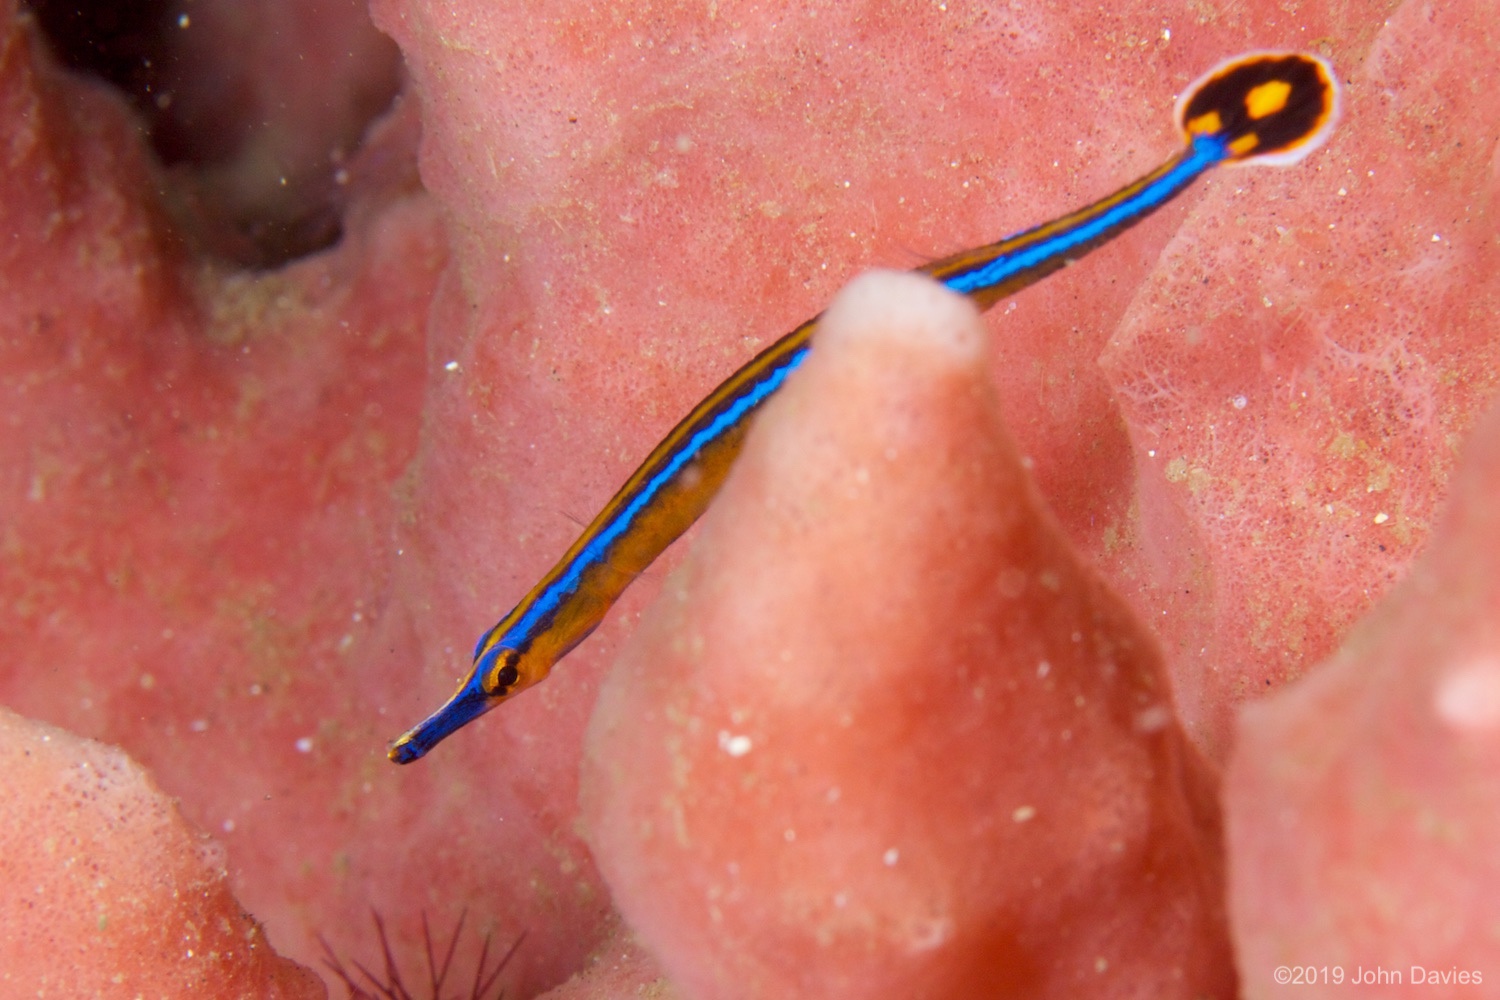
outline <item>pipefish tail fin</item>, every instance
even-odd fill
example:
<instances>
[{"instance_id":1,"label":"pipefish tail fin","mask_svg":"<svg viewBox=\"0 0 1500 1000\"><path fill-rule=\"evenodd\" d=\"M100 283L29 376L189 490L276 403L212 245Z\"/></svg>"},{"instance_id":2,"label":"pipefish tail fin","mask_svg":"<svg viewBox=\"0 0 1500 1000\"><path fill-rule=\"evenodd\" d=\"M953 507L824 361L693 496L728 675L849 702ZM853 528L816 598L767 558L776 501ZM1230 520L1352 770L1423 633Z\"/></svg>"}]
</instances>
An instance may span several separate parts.
<instances>
[{"instance_id":1,"label":"pipefish tail fin","mask_svg":"<svg viewBox=\"0 0 1500 1000\"><path fill-rule=\"evenodd\" d=\"M1321 58L1307 53L1262 51L1239 55L1213 67L1185 90L1176 105L1177 122L1186 143L1191 144L1197 139L1218 139L1226 149L1225 164L1293 165L1325 143L1339 117L1341 104L1340 89L1331 65Z\"/></svg>"}]
</instances>

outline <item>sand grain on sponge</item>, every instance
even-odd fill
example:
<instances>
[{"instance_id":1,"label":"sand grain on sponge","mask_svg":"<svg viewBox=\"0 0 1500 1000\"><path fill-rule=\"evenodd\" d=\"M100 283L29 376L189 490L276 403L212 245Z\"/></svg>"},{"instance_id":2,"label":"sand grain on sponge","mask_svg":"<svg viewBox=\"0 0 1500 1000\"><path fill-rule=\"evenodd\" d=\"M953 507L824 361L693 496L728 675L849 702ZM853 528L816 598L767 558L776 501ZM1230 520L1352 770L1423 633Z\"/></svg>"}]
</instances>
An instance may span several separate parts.
<instances>
[{"instance_id":1,"label":"sand grain on sponge","mask_svg":"<svg viewBox=\"0 0 1500 1000\"><path fill-rule=\"evenodd\" d=\"M916 276L880 274L858 279L832 304L804 365L763 413L683 569L672 578L602 690L587 742L582 813L616 904L687 998L1232 996L1235 982L1222 910L1213 781L1172 717L1164 670L1149 636L1079 560L1043 507L1002 424L977 315L965 301Z\"/></svg>"},{"instance_id":2,"label":"sand grain on sponge","mask_svg":"<svg viewBox=\"0 0 1500 1000\"><path fill-rule=\"evenodd\" d=\"M184 822L175 805L124 752L0 709L0 800L6 817L0 828L0 995L9 997L110 998L255 998L259 1000L302 1000L327 996L320 979L310 971L275 954L257 922L243 912L229 890L222 847Z\"/></svg>"}]
</instances>

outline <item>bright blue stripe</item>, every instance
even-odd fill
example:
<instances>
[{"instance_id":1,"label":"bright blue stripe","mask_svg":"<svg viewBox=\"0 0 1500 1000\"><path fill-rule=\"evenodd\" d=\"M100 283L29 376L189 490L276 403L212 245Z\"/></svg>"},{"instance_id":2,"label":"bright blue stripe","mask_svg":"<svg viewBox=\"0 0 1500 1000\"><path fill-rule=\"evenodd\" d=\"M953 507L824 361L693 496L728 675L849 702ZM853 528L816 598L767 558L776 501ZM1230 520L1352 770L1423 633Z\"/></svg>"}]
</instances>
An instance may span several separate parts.
<instances>
[{"instance_id":1,"label":"bright blue stripe","mask_svg":"<svg viewBox=\"0 0 1500 1000\"><path fill-rule=\"evenodd\" d=\"M1082 244L1086 243L1142 214L1150 211L1172 197L1213 166L1228 158L1228 150L1222 141L1212 136L1198 136L1192 140L1192 154L1171 170L1130 198L1097 217L1073 229L1065 231L1014 254L999 257L980 268L944 279L945 285L956 292L970 294L998 284L1019 273L1027 271Z\"/></svg>"},{"instance_id":2,"label":"bright blue stripe","mask_svg":"<svg viewBox=\"0 0 1500 1000\"><path fill-rule=\"evenodd\" d=\"M498 644L508 646L521 646L541 622L577 590L587 569L607 559L610 548L628 531L635 517L653 503L658 493L691 463L702 449L739 422L777 389L806 356L806 345L750 387L708 425L690 437L661 470L645 483L637 495L573 560L566 573L547 589ZM975 270L943 279L946 287L966 295L993 286L1091 240L1162 204L1230 154L1218 138L1199 136L1192 141L1193 154L1136 195L1086 223L1012 255L1002 256ZM491 637L487 632L476 647L475 658Z\"/></svg>"},{"instance_id":3,"label":"bright blue stripe","mask_svg":"<svg viewBox=\"0 0 1500 1000\"><path fill-rule=\"evenodd\" d=\"M616 541L627 532L634 518L654 502L656 495L688 465L704 447L735 426L752 410L778 389L789 373L797 367L806 355L808 348L804 346L754 384L711 422L688 439L661 470L644 484L634 499L577 555L566 573L549 588L506 635L528 637L542 619L558 607L566 597L577 590L587 569L607 559L609 550Z\"/></svg>"}]
</instances>

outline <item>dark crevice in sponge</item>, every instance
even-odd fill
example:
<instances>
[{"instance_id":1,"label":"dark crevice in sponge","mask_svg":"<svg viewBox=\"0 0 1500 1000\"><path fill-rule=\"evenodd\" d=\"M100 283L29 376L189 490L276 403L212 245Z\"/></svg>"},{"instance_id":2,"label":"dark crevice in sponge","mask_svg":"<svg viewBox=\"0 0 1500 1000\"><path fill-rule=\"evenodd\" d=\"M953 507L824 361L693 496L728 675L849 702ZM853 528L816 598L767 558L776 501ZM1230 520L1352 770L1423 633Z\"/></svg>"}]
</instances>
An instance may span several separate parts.
<instances>
[{"instance_id":1,"label":"dark crevice in sponge","mask_svg":"<svg viewBox=\"0 0 1500 1000\"><path fill-rule=\"evenodd\" d=\"M391 107L401 84L400 55L393 43L374 29L361 2L341 0L28 0L28 5L60 62L74 70L96 76L117 87L137 108L169 183L163 199L190 241L211 256L245 268L268 269L333 245L341 236L347 175L343 165L356 150L367 128Z\"/></svg>"}]
</instances>

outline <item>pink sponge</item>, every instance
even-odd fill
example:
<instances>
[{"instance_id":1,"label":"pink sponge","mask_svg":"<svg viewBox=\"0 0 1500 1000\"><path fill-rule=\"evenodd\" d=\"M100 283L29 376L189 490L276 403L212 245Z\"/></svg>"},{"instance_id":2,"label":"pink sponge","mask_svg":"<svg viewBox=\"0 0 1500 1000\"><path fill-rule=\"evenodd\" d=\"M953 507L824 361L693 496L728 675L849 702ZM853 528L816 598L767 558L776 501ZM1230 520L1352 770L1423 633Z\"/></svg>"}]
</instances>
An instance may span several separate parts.
<instances>
[{"instance_id":1,"label":"pink sponge","mask_svg":"<svg viewBox=\"0 0 1500 1000\"><path fill-rule=\"evenodd\" d=\"M1500 747L1500 507L1500 410L1493 411L1477 428L1453 484L1447 516L1412 574L1352 633L1340 653L1294 689L1244 710L1226 787L1234 919L1247 997L1282 996L1282 975L1328 987L1359 983L1360 996L1404 996L1431 988L1433 995L1495 996L1500 988L1500 789L1494 774Z\"/></svg>"},{"instance_id":2,"label":"pink sponge","mask_svg":"<svg viewBox=\"0 0 1500 1000\"><path fill-rule=\"evenodd\" d=\"M1235 981L1222 912L1214 781L1175 723L1163 665L1147 633L1082 563L1044 508L999 417L984 335L969 304L913 275L873 275L854 282L828 312L809 359L757 425L695 548L606 681L588 734L583 807L597 857L620 909L688 997L919 997L1232 996Z\"/></svg>"},{"instance_id":3,"label":"pink sponge","mask_svg":"<svg viewBox=\"0 0 1500 1000\"><path fill-rule=\"evenodd\" d=\"M274 953L258 923L244 913L228 888L223 847L187 825L171 799L122 751L28 720L0 707L0 760L6 815L0 829L0 993L9 997L192 997L325 998L322 982L310 971Z\"/></svg>"}]
</instances>

